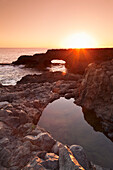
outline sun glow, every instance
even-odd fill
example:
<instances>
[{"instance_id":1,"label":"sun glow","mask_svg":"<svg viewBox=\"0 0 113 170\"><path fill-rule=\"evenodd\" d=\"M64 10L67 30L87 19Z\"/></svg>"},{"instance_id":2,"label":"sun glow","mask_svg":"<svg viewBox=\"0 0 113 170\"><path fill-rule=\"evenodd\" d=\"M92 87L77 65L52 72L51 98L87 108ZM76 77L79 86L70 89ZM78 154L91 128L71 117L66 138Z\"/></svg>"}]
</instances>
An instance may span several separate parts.
<instances>
[{"instance_id":1,"label":"sun glow","mask_svg":"<svg viewBox=\"0 0 113 170\"><path fill-rule=\"evenodd\" d=\"M63 44L63 48L96 48L97 46L97 45L93 37L92 38L89 34L85 33L80 33L76 34L73 34L66 38L64 42L61 44Z\"/></svg>"}]
</instances>

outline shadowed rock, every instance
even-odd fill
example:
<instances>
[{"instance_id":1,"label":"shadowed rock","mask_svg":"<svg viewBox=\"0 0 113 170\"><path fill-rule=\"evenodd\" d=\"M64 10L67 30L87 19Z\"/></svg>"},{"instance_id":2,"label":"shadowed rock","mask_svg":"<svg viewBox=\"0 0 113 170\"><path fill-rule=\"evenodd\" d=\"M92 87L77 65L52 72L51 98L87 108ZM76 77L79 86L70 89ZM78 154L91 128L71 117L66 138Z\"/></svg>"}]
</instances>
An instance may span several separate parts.
<instances>
[{"instance_id":1,"label":"shadowed rock","mask_svg":"<svg viewBox=\"0 0 113 170\"><path fill-rule=\"evenodd\" d=\"M84 73L85 69L88 65L89 63L96 62L103 62L101 61L111 60L113 57L113 49L111 48L107 48L105 49L57 49L49 50L44 54L36 54L32 56L20 56L17 61L13 62L13 64L20 65L18 64L23 64L27 66L27 67L31 67L36 68L39 70L41 69L42 70L46 68L46 67L51 65L51 60L56 59L58 59L66 61L66 66L70 72L77 73Z\"/></svg>"},{"instance_id":2,"label":"shadowed rock","mask_svg":"<svg viewBox=\"0 0 113 170\"><path fill-rule=\"evenodd\" d=\"M70 150L70 149L65 146L59 149L59 169L62 170L84 170L83 166L82 168L81 166L75 158Z\"/></svg>"},{"instance_id":3,"label":"shadowed rock","mask_svg":"<svg viewBox=\"0 0 113 170\"><path fill-rule=\"evenodd\" d=\"M82 82L79 89L80 93L76 101L74 101L78 104L79 104L85 108L85 116L87 120L90 122L90 120L88 120L88 116L86 116L88 114L95 114L93 117L96 115L97 118L93 124L98 120L98 124L100 120L100 126L98 126L98 129L101 129L101 131L103 130L105 134L110 135L109 136L113 141L113 136L111 135L113 132L113 90L113 84L112 80L113 74L113 60L109 61L103 62L100 64L90 64L87 69L86 72L86 73ZM87 114L87 110L89 110L88 112ZM92 109L92 113L91 111Z\"/></svg>"},{"instance_id":4,"label":"shadowed rock","mask_svg":"<svg viewBox=\"0 0 113 170\"><path fill-rule=\"evenodd\" d=\"M81 94L82 96L82 90L80 94L79 89L83 76L70 74L65 75L65 76L60 73L46 73L45 75L39 76L33 75L35 76L28 76L24 78L15 86L0 86L0 91L2 95L0 97L1 104L0 107L0 169L6 170L7 169L15 170L24 169L29 169L33 170L41 169L45 170L46 169L69 169L67 170L76 169L83 169L78 163L69 149L59 142L52 138L50 134L43 129L36 125L41 114L45 107L51 102L59 97L68 95L73 94L76 99ZM112 77L111 75L112 71L108 69L108 74L111 76L110 81L112 85ZM111 130L109 135L112 135ZM105 64L106 68L109 66ZM54 152L52 153L46 153L48 152Z\"/></svg>"},{"instance_id":5,"label":"shadowed rock","mask_svg":"<svg viewBox=\"0 0 113 170\"><path fill-rule=\"evenodd\" d=\"M47 133L40 133L40 134L36 136L32 136L30 135L25 137L25 141L26 140L32 141L30 142L33 143L33 144L38 146L38 148L39 146L41 150L43 150L50 151L55 143L55 140L51 137L52 136Z\"/></svg>"},{"instance_id":6,"label":"shadowed rock","mask_svg":"<svg viewBox=\"0 0 113 170\"><path fill-rule=\"evenodd\" d=\"M78 145L72 145L71 144L70 149L74 156L76 158L80 165L84 167L84 169L90 170L90 164L87 158L84 150L83 147L82 147Z\"/></svg>"}]
</instances>

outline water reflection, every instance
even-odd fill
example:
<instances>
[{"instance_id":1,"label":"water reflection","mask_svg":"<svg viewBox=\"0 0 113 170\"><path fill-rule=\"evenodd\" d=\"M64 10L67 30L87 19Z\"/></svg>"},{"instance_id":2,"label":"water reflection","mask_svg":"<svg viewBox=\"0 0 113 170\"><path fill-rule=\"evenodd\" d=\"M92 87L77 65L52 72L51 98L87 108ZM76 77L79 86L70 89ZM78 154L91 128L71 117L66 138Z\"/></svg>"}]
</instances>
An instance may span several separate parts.
<instances>
[{"instance_id":1,"label":"water reflection","mask_svg":"<svg viewBox=\"0 0 113 170\"><path fill-rule=\"evenodd\" d=\"M76 144L83 146L85 148L88 158L96 164L98 164L102 166L112 168L113 166L113 160L112 162L113 154L113 143L102 133L94 131L94 130L84 119L83 113L82 112L82 108L78 106L73 103L73 99L67 100L63 98L60 98L47 106L43 112L43 113L39 122L39 125L52 133L53 137L57 140L69 145Z\"/></svg>"},{"instance_id":2,"label":"water reflection","mask_svg":"<svg viewBox=\"0 0 113 170\"><path fill-rule=\"evenodd\" d=\"M65 63L67 63L63 60L61 60L55 59L51 61L51 67L48 67L47 69L52 72L61 71L59 72L67 73L67 68L66 70Z\"/></svg>"},{"instance_id":3,"label":"water reflection","mask_svg":"<svg viewBox=\"0 0 113 170\"><path fill-rule=\"evenodd\" d=\"M66 73L67 71L66 67L64 66L66 65L51 65L51 67L48 67L49 71L54 72L58 71Z\"/></svg>"},{"instance_id":4,"label":"water reflection","mask_svg":"<svg viewBox=\"0 0 113 170\"><path fill-rule=\"evenodd\" d=\"M55 59L50 62L53 64L63 64L67 63L63 60L61 60Z\"/></svg>"}]
</instances>

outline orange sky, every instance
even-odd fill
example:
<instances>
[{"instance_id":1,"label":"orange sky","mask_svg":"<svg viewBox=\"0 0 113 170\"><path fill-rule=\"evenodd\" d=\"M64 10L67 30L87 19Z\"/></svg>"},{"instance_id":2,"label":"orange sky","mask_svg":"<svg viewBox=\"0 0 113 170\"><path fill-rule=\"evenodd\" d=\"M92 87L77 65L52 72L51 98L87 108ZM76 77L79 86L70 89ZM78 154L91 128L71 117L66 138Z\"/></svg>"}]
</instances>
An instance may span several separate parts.
<instances>
[{"instance_id":1,"label":"orange sky","mask_svg":"<svg viewBox=\"0 0 113 170\"><path fill-rule=\"evenodd\" d=\"M90 35L98 43L98 47L109 47L113 46L113 0L0 0L0 47L37 47L56 48L60 48L64 47L63 44L66 38L71 35L81 33L79 32L84 32Z\"/></svg>"}]
</instances>

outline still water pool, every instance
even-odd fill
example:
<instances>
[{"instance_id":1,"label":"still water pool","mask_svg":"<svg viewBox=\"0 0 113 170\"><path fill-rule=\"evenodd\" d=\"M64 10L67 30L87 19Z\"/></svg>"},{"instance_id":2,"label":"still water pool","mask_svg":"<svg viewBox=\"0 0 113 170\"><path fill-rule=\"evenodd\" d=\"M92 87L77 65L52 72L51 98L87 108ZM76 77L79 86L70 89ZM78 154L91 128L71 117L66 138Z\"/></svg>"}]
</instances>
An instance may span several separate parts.
<instances>
[{"instance_id":1,"label":"still water pool","mask_svg":"<svg viewBox=\"0 0 113 170\"><path fill-rule=\"evenodd\" d=\"M39 124L42 127L49 131L55 139L65 144L70 144L68 145L77 144L83 146L85 150L89 160L96 164L106 167L113 168L113 144L103 133L99 132L97 132L85 121L83 111L82 113L82 108L78 106L73 103L74 99L66 100L65 98L61 97L61 98L48 105L44 110L40 119Z\"/></svg>"}]
</instances>

